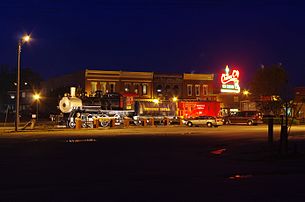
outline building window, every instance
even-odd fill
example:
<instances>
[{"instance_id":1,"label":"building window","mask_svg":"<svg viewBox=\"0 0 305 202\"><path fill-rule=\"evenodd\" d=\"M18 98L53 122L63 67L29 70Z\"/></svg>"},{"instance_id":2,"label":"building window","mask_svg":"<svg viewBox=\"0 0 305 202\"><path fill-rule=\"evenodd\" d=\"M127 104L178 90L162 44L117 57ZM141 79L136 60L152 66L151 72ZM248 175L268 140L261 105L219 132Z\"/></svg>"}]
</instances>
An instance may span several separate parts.
<instances>
[{"instance_id":1,"label":"building window","mask_svg":"<svg viewBox=\"0 0 305 202\"><path fill-rule=\"evenodd\" d=\"M203 85L203 95L208 95L208 85Z\"/></svg>"},{"instance_id":2,"label":"building window","mask_svg":"<svg viewBox=\"0 0 305 202\"><path fill-rule=\"evenodd\" d=\"M102 92L102 94L105 94L106 92L106 82L100 82L100 89Z\"/></svg>"},{"instance_id":3,"label":"building window","mask_svg":"<svg viewBox=\"0 0 305 202\"><path fill-rule=\"evenodd\" d=\"M196 96L200 96L200 85L195 85L195 94Z\"/></svg>"},{"instance_id":4,"label":"building window","mask_svg":"<svg viewBox=\"0 0 305 202\"><path fill-rule=\"evenodd\" d=\"M162 91L162 85L158 85L156 89L157 93L161 93Z\"/></svg>"},{"instance_id":5,"label":"building window","mask_svg":"<svg viewBox=\"0 0 305 202\"><path fill-rule=\"evenodd\" d=\"M124 90L125 92L129 92L130 90L130 83L125 83Z\"/></svg>"},{"instance_id":6,"label":"building window","mask_svg":"<svg viewBox=\"0 0 305 202\"><path fill-rule=\"evenodd\" d=\"M168 92L169 92L171 88L170 85L166 85L165 89L167 93Z\"/></svg>"},{"instance_id":7,"label":"building window","mask_svg":"<svg viewBox=\"0 0 305 202\"><path fill-rule=\"evenodd\" d=\"M97 91L97 82L91 82L91 93L92 95L96 93L95 92Z\"/></svg>"},{"instance_id":8,"label":"building window","mask_svg":"<svg viewBox=\"0 0 305 202\"><path fill-rule=\"evenodd\" d=\"M192 86L194 85L188 84L187 87L187 94L188 96L192 96Z\"/></svg>"},{"instance_id":9,"label":"building window","mask_svg":"<svg viewBox=\"0 0 305 202\"><path fill-rule=\"evenodd\" d=\"M110 93L116 92L115 91L115 84L116 83L113 82L109 83L110 89Z\"/></svg>"},{"instance_id":10,"label":"building window","mask_svg":"<svg viewBox=\"0 0 305 202\"><path fill-rule=\"evenodd\" d=\"M143 95L147 95L147 84L143 84L142 87L142 93Z\"/></svg>"},{"instance_id":11,"label":"building window","mask_svg":"<svg viewBox=\"0 0 305 202\"><path fill-rule=\"evenodd\" d=\"M133 86L134 84L134 93L138 94L139 90L138 91L139 85L138 83L134 83Z\"/></svg>"},{"instance_id":12,"label":"building window","mask_svg":"<svg viewBox=\"0 0 305 202\"><path fill-rule=\"evenodd\" d=\"M173 91L175 95L178 95L179 91L179 87L180 86L176 85L173 87Z\"/></svg>"}]
</instances>

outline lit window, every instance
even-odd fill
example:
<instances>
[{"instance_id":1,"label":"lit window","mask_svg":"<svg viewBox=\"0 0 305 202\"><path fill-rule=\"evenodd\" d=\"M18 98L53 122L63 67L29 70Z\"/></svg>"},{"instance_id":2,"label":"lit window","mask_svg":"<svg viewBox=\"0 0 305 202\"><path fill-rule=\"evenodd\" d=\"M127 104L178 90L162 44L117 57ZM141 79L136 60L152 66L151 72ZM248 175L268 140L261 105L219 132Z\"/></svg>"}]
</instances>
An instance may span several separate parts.
<instances>
[{"instance_id":1,"label":"lit window","mask_svg":"<svg viewBox=\"0 0 305 202\"><path fill-rule=\"evenodd\" d=\"M91 82L91 94L95 94L95 93L97 90L97 82Z\"/></svg>"},{"instance_id":2,"label":"lit window","mask_svg":"<svg viewBox=\"0 0 305 202\"><path fill-rule=\"evenodd\" d=\"M143 84L142 87L142 91L143 95L147 95L147 84Z\"/></svg>"},{"instance_id":3,"label":"lit window","mask_svg":"<svg viewBox=\"0 0 305 202\"><path fill-rule=\"evenodd\" d=\"M195 85L195 94L196 96L200 96L200 85Z\"/></svg>"},{"instance_id":4,"label":"lit window","mask_svg":"<svg viewBox=\"0 0 305 202\"><path fill-rule=\"evenodd\" d=\"M106 82L100 82L100 89L104 95L106 92Z\"/></svg>"},{"instance_id":5,"label":"lit window","mask_svg":"<svg viewBox=\"0 0 305 202\"><path fill-rule=\"evenodd\" d=\"M208 85L203 85L203 95L208 95Z\"/></svg>"},{"instance_id":6,"label":"lit window","mask_svg":"<svg viewBox=\"0 0 305 202\"><path fill-rule=\"evenodd\" d=\"M26 93L24 92L22 92L22 98L25 98L26 97Z\"/></svg>"},{"instance_id":7,"label":"lit window","mask_svg":"<svg viewBox=\"0 0 305 202\"><path fill-rule=\"evenodd\" d=\"M188 96L192 96L192 86L193 85L189 84L187 86L187 92Z\"/></svg>"}]
</instances>

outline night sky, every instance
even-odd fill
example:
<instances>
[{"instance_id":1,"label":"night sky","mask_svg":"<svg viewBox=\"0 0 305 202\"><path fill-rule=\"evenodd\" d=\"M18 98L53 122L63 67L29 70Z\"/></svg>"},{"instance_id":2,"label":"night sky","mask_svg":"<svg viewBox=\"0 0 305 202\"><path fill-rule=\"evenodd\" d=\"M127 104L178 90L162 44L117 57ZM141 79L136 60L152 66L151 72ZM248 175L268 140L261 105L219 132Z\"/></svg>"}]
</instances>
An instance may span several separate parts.
<instances>
[{"instance_id":1,"label":"night sky","mask_svg":"<svg viewBox=\"0 0 305 202\"><path fill-rule=\"evenodd\" d=\"M222 73L226 64L240 68L242 84L249 81L254 71L262 65L282 63L288 72L293 85L305 85L305 74L299 72L304 72L305 68L305 1L257 0L259 1L217 0L122 0L78 1L59 0L38 1L1 1L0 6L0 64L7 64L16 68L17 58L16 49L18 38L25 32L30 33L34 39L29 45L24 45L22 51L22 67L30 67L47 78L68 73L87 68L92 69L142 71L169 72Z\"/></svg>"}]
</instances>

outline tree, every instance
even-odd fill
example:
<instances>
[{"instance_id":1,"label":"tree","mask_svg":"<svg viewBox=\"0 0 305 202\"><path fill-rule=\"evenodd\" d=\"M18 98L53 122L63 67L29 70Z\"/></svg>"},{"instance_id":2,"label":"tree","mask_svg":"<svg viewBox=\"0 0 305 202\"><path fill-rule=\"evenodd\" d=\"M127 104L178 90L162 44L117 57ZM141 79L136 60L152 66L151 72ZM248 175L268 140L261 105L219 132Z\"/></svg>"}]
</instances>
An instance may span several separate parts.
<instances>
[{"instance_id":1,"label":"tree","mask_svg":"<svg viewBox=\"0 0 305 202\"><path fill-rule=\"evenodd\" d=\"M281 63L276 65L272 65L268 67L263 66L257 70L251 83L251 90L253 94L260 102L260 106L264 113L266 114L273 112L273 114L277 116L282 115L281 118L280 146L280 154L287 154L288 150L288 109L292 107L290 104L292 97L291 91L289 91L288 81L288 77L285 70ZM272 117L269 121L270 125L273 125ZM268 131L269 133L269 126Z\"/></svg>"},{"instance_id":2,"label":"tree","mask_svg":"<svg viewBox=\"0 0 305 202\"><path fill-rule=\"evenodd\" d=\"M271 111L276 115L280 115L283 102L287 101L291 97L288 86L288 77L286 72L282 64L275 64L277 65L263 66L257 69L251 82L250 83L250 87L252 95L259 103L260 108L266 113L270 113Z\"/></svg>"},{"instance_id":3,"label":"tree","mask_svg":"<svg viewBox=\"0 0 305 202\"><path fill-rule=\"evenodd\" d=\"M8 65L0 65L0 87L1 85L0 92L0 110L6 110L2 107L4 107L5 103L7 103L8 96L8 92L13 85L13 79L14 79L12 74L10 70Z\"/></svg>"}]
</instances>

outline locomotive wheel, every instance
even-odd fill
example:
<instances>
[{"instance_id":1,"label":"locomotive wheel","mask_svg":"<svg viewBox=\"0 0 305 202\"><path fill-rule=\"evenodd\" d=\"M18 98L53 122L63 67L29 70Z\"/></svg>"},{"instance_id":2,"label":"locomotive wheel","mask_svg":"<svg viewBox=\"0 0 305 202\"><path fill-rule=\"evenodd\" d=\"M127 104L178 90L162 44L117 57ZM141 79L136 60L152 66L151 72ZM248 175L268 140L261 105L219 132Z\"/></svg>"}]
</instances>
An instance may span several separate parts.
<instances>
[{"instance_id":1,"label":"locomotive wheel","mask_svg":"<svg viewBox=\"0 0 305 202\"><path fill-rule=\"evenodd\" d=\"M142 123L138 120L134 120L133 122L136 126L140 126L141 124Z\"/></svg>"},{"instance_id":2,"label":"locomotive wheel","mask_svg":"<svg viewBox=\"0 0 305 202\"><path fill-rule=\"evenodd\" d=\"M110 123L110 119L103 119L105 120L101 119L100 124L101 127L107 127ZM103 114L102 113L101 118L109 118L109 116L105 114Z\"/></svg>"},{"instance_id":3,"label":"locomotive wheel","mask_svg":"<svg viewBox=\"0 0 305 202\"><path fill-rule=\"evenodd\" d=\"M87 125L84 121L81 126L82 128L86 128L87 126Z\"/></svg>"},{"instance_id":4,"label":"locomotive wheel","mask_svg":"<svg viewBox=\"0 0 305 202\"><path fill-rule=\"evenodd\" d=\"M120 115L119 114L115 114L114 117L115 117L115 121L116 123L120 124L122 119Z\"/></svg>"},{"instance_id":5,"label":"locomotive wheel","mask_svg":"<svg viewBox=\"0 0 305 202\"><path fill-rule=\"evenodd\" d=\"M74 122L69 122L69 124L68 124L70 128L75 128L76 127L76 123Z\"/></svg>"}]
</instances>

